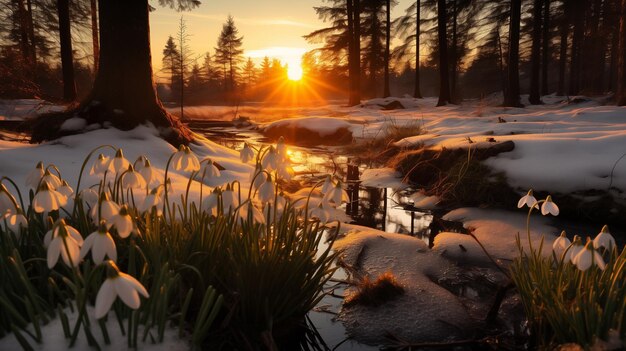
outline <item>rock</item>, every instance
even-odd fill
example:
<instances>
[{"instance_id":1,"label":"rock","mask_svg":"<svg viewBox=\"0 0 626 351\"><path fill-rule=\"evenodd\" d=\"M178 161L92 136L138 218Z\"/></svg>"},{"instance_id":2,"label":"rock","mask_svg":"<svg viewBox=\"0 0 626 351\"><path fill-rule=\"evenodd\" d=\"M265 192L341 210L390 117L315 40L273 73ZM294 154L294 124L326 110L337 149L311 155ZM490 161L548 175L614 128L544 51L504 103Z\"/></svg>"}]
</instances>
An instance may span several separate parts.
<instances>
[{"instance_id":1,"label":"rock","mask_svg":"<svg viewBox=\"0 0 626 351\"><path fill-rule=\"evenodd\" d=\"M397 100L392 100L392 101L386 104L378 104L382 109L383 110L388 110L405 109L405 108L402 104L402 103Z\"/></svg>"}]
</instances>

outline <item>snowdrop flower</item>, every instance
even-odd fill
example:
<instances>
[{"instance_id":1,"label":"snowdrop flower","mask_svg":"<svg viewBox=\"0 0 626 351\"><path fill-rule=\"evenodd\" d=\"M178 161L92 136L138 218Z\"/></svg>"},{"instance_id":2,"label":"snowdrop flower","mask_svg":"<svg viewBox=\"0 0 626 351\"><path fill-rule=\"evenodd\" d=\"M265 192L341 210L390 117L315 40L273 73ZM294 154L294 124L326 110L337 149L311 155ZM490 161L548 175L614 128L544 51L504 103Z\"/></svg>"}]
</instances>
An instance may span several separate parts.
<instances>
[{"instance_id":1,"label":"snowdrop flower","mask_svg":"<svg viewBox=\"0 0 626 351\"><path fill-rule=\"evenodd\" d=\"M61 207L66 205L67 201L67 197L56 191L52 189L48 182L43 181L33 199L32 204L33 210L38 213L47 212L57 210Z\"/></svg>"},{"instance_id":2,"label":"snowdrop flower","mask_svg":"<svg viewBox=\"0 0 626 351\"><path fill-rule=\"evenodd\" d=\"M549 194L542 206L541 207L541 211L542 215L545 215L550 214L556 217L559 213L559 209L557 205L553 202L551 197Z\"/></svg>"},{"instance_id":3,"label":"snowdrop flower","mask_svg":"<svg viewBox=\"0 0 626 351\"><path fill-rule=\"evenodd\" d=\"M608 230L608 226L604 225L602 228L600 233L595 237L593 241L593 245L595 249L600 249L598 248L602 247L608 250L612 250L616 245L615 240Z\"/></svg>"},{"instance_id":4,"label":"snowdrop flower","mask_svg":"<svg viewBox=\"0 0 626 351\"><path fill-rule=\"evenodd\" d=\"M28 222L21 208L17 208L16 213L7 213L4 219L1 220L1 223L5 231L11 231L16 234L20 234L22 228L28 228ZM6 222L6 227L5 225Z\"/></svg>"},{"instance_id":5,"label":"snowdrop flower","mask_svg":"<svg viewBox=\"0 0 626 351\"><path fill-rule=\"evenodd\" d=\"M191 152L190 148L184 145L181 145L176 153L172 157L170 162L175 170L182 171L197 171L201 168L198 160L196 156Z\"/></svg>"},{"instance_id":6,"label":"snowdrop flower","mask_svg":"<svg viewBox=\"0 0 626 351\"><path fill-rule=\"evenodd\" d=\"M216 211L218 204L218 199L219 195L218 192L218 188L217 188L207 196L204 199L202 203L202 209L208 213L211 213L212 215L216 215Z\"/></svg>"},{"instance_id":7,"label":"snowdrop flower","mask_svg":"<svg viewBox=\"0 0 626 351\"><path fill-rule=\"evenodd\" d=\"M149 294L142 284L133 277L127 274L120 272L114 262L110 260L106 262L107 266L107 278L100 288L96 297L95 310L95 316L97 320L106 316L117 296L131 309L138 309L141 303L139 294L148 299Z\"/></svg>"},{"instance_id":8,"label":"snowdrop flower","mask_svg":"<svg viewBox=\"0 0 626 351\"><path fill-rule=\"evenodd\" d=\"M145 167L146 160L147 161L148 161L147 157L143 155L140 155L133 164L134 167L136 171L139 171Z\"/></svg>"},{"instance_id":9,"label":"snowdrop flower","mask_svg":"<svg viewBox=\"0 0 626 351\"><path fill-rule=\"evenodd\" d=\"M110 164L109 169L118 174L127 170L129 165L129 161L125 158L123 154L123 150L121 148L116 151L116 153L114 157L110 162Z\"/></svg>"},{"instance_id":10,"label":"snowdrop flower","mask_svg":"<svg viewBox=\"0 0 626 351\"><path fill-rule=\"evenodd\" d=\"M52 269L58 261L59 255L67 266L78 266L80 258L80 247L83 242L81 237L80 242L76 240L76 233L80 238L80 234L73 228L65 224L65 223L62 219L53 231L51 236L52 238L49 243L47 250L47 263L49 268ZM75 233L70 234L70 230Z\"/></svg>"},{"instance_id":11,"label":"snowdrop flower","mask_svg":"<svg viewBox=\"0 0 626 351\"><path fill-rule=\"evenodd\" d=\"M581 251L572 259L572 263L576 265L579 270L584 271L593 265L597 265L601 270L605 270L605 264L601 256L598 252L594 250L593 245L590 240Z\"/></svg>"},{"instance_id":12,"label":"snowdrop flower","mask_svg":"<svg viewBox=\"0 0 626 351\"><path fill-rule=\"evenodd\" d=\"M99 154L97 159L92 166L90 170L90 174L93 175L101 175L110 170L110 159L102 154Z\"/></svg>"},{"instance_id":13,"label":"snowdrop flower","mask_svg":"<svg viewBox=\"0 0 626 351\"><path fill-rule=\"evenodd\" d=\"M139 209L139 210L143 212L150 211L153 207L157 207L158 215L162 211L158 208L161 202L162 193L161 186L157 186L146 196L142 204Z\"/></svg>"},{"instance_id":14,"label":"snowdrop flower","mask_svg":"<svg viewBox=\"0 0 626 351\"><path fill-rule=\"evenodd\" d=\"M97 223L96 221L105 220L109 223L114 215L118 214L120 209L119 205L113 201L111 201L107 193L103 191L100 195L99 204L93 207L90 213L92 220Z\"/></svg>"},{"instance_id":15,"label":"snowdrop flower","mask_svg":"<svg viewBox=\"0 0 626 351\"><path fill-rule=\"evenodd\" d=\"M287 156L287 148L283 136L281 136L278 140L276 146L276 151L278 155L282 158L286 158Z\"/></svg>"},{"instance_id":16,"label":"snowdrop flower","mask_svg":"<svg viewBox=\"0 0 626 351\"><path fill-rule=\"evenodd\" d=\"M262 212L257 208L250 202L246 203L238 209L238 214L241 220L246 221L250 215L254 222L261 223L265 223L265 218Z\"/></svg>"},{"instance_id":17,"label":"snowdrop flower","mask_svg":"<svg viewBox=\"0 0 626 351\"><path fill-rule=\"evenodd\" d=\"M530 208L532 208L537 204L537 200L536 199L533 195L533 191L531 188L526 195L525 195L521 198L520 199L517 204L518 208L522 208L525 204L526 205Z\"/></svg>"},{"instance_id":18,"label":"snowdrop flower","mask_svg":"<svg viewBox=\"0 0 626 351\"><path fill-rule=\"evenodd\" d=\"M584 247L582 243L581 237L577 235L575 235L573 239L573 241L571 247L570 247L568 256L569 256L571 262L574 263L574 259L576 256Z\"/></svg>"},{"instance_id":19,"label":"snowdrop flower","mask_svg":"<svg viewBox=\"0 0 626 351\"><path fill-rule=\"evenodd\" d=\"M116 261L117 255L115 243L112 237L108 231L107 226L105 221L101 221L97 230L93 232L85 238L84 242L80 250L80 259L84 259L90 250L92 253L92 258L95 264L101 264L104 260L105 254L111 261Z\"/></svg>"},{"instance_id":20,"label":"snowdrop flower","mask_svg":"<svg viewBox=\"0 0 626 351\"><path fill-rule=\"evenodd\" d=\"M99 197L97 192L91 188L86 188L82 190L78 193L78 198L85 202L91 207L93 208L97 203Z\"/></svg>"},{"instance_id":21,"label":"snowdrop flower","mask_svg":"<svg viewBox=\"0 0 626 351\"><path fill-rule=\"evenodd\" d=\"M61 229L61 228L75 241L80 245L81 247L83 243L83 239L80 233L74 228L66 224L64 220L62 219L56 222L56 224L52 226L53 228L46 233L43 239L44 246L48 248L53 238L57 237Z\"/></svg>"},{"instance_id":22,"label":"snowdrop flower","mask_svg":"<svg viewBox=\"0 0 626 351\"><path fill-rule=\"evenodd\" d=\"M134 226L133 222L126 205L123 205L120 209L119 213L113 216L111 220L112 225L116 228L118 235L122 238L127 238L133 230Z\"/></svg>"},{"instance_id":23,"label":"snowdrop flower","mask_svg":"<svg viewBox=\"0 0 626 351\"><path fill-rule=\"evenodd\" d=\"M274 147L270 146L269 150L266 153L261 162L262 168L270 170L274 170L278 168L278 155Z\"/></svg>"},{"instance_id":24,"label":"snowdrop flower","mask_svg":"<svg viewBox=\"0 0 626 351\"><path fill-rule=\"evenodd\" d=\"M332 180L332 177L329 175L327 175L325 180L321 188L321 192L324 194L328 193L329 191L333 189L335 185Z\"/></svg>"},{"instance_id":25,"label":"snowdrop flower","mask_svg":"<svg viewBox=\"0 0 626 351\"><path fill-rule=\"evenodd\" d=\"M59 188L62 184L60 178L53 174L48 170L46 170L43 176L40 181L40 183L47 182L49 185L51 189L55 189Z\"/></svg>"},{"instance_id":26,"label":"snowdrop flower","mask_svg":"<svg viewBox=\"0 0 626 351\"><path fill-rule=\"evenodd\" d=\"M62 180L62 183L60 187L56 188L56 191L60 193L66 197L67 199L71 198L74 193L74 191L68 183L64 180Z\"/></svg>"},{"instance_id":27,"label":"snowdrop flower","mask_svg":"<svg viewBox=\"0 0 626 351\"><path fill-rule=\"evenodd\" d=\"M220 171L210 159L207 159L206 164L204 167L204 171L203 172L205 177L209 178L213 178L220 177Z\"/></svg>"},{"instance_id":28,"label":"snowdrop flower","mask_svg":"<svg viewBox=\"0 0 626 351\"><path fill-rule=\"evenodd\" d=\"M135 168L142 176L147 184L151 184L157 180L157 175L148 159L145 159L144 164L143 162L142 167L137 167Z\"/></svg>"},{"instance_id":29,"label":"snowdrop flower","mask_svg":"<svg viewBox=\"0 0 626 351\"><path fill-rule=\"evenodd\" d=\"M257 164L254 171L250 174L250 182L254 182L252 184L253 187L258 189L263 183L265 179L261 173L262 169L261 165Z\"/></svg>"},{"instance_id":30,"label":"snowdrop flower","mask_svg":"<svg viewBox=\"0 0 626 351\"><path fill-rule=\"evenodd\" d=\"M275 191L274 184L270 175L266 173L265 178L265 182L259 187L257 197L258 195L259 200L263 202L267 202L271 201L274 197L275 195ZM258 176L262 178L262 175Z\"/></svg>"},{"instance_id":31,"label":"snowdrop flower","mask_svg":"<svg viewBox=\"0 0 626 351\"><path fill-rule=\"evenodd\" d=\"M17 202L13 196L4 185L5 184L0 183L0 217L10 212L15 213L17 210Z\"/></svg>"},{"instance_id":32,"label":"snowdrop flower","mask_svg":"<svg viewBox=\"0 0 626 351\"><path fill-rule=\"evenodd\" d=\"M226 213L234 209L239 206L239 200L237 196L234 191L230 190L230 188L227 188L227 190L221 192L222 203L223 207L223 212Z\"/></svg>"},{"instance_id":33,"label":"snowdrop flower","mask_svg":"<svg viewBox=\"0 0 626 351\"><path fill-rule=\"evenodd\" d=\"M38 162L34 170L31 171L26 177L26 179L25 184L31 188L37 189L36 188L38 187L39 183L45 172L43 162L39 161L41 162Z\"/></svg>"},{"instance_id":34,"label":"snowdrop flower","mask_svg":"<svg viewBox=\"0 0 626 351\"><path fill-rule=\"evenodd\" d=\"M247 163L255 157L254 152L251 147L249 147L248 143L244 143L243 147L240 151L240 159L243 163Z\"/></svg>"},{"instance_id":35,"label":"snowdrop flower","mask_svg":"<svg viewBox=\"0 0 626 351\"><path fill-rule=\"evenodd\" d=\"M134 188L137 189L142 189L146 187L146 182L143 176L139 172L135 171L133 166L130 163L128 166L128 171L124 172L121 178L122 186L126 189Z\"/></svg>"},{"instance_id":36,"label":"snowdrop flower","mask_svg":"<svg viewBox=\"0 0 626 351\"><path fill-rule=\"evenodd\" d=\"M287 162L282 162L278 167L276 171L278 177L282 179L289 180L293 177L294 173L295 173L293 169Z\"/></svg>"},{"instance_id":37,"label":"snowdrop flower","mask_svg":"<svg viewBox=\"0 0 626 351\"><path fill-rule=\"evenodd\" d=\"M318 205L309 211L309 215L311 218L315 218L319 220L320 222L324 224L328 223L331 219L331 215L329 210L325 207L323 202L320 202Z\"/></svg>"},{"instance_id":38,"label":"snowdrop flower","mask_svg":"<svg viewBox=\"0 0 626 351\"><path fill-rule=\"evenodd\" d=\"M326 201L332 203L336 206L340 205L343 202L349 202L349 197L347 193L342 187L342 185L340 181L330 190L330 191L325 194L324 199Z\"/></svg>"},{"instance_id":39,"label":"snowdrop flower","mask_svg":"<svg viewBox=\"0 0 626 351\"><path fill-rule=\"evenodd\" d=\"M567 237L565 231L562 231L560 235L553 243L552 247L553 251L559 260L567 250L566 256L562 259L565 261L569 261L571 253L568 249L571 245L571 241Z\"/></svg>"}]
</instances>

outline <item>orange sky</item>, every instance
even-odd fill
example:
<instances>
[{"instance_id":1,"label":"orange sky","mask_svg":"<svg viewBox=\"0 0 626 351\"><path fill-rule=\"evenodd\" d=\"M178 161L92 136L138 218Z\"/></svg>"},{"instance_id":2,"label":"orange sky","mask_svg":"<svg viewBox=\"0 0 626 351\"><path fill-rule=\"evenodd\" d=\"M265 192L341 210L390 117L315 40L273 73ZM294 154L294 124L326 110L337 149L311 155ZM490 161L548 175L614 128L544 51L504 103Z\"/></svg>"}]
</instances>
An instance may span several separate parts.
<instances>
[{"instance_id":1,"label":"orange sky","mask_svg":"<svg viewBox=\"0 0 626 351\"><path fill-rule=\"evenodd\" d=\"M313 7L325 4L320 0L233 0L229 1L217 0L203 0L201 6L192 11L180 13L168 8L160 7L155 0L150 3L157 9L150 14L152 55L154 71L158 77L162 64L162 51L169 35L176 36L181 14L184 18L189 36L189 45L199 63L208 50L212 55L219 35L228 15L232 15L244 43L244 56L253 58L254 62L259 62L265 56L280 58L284 63L299 62L300 55L316 46L305 41L302 36L326 25L317 17ZM394 10L392 16L402 15L411 2L410 0L401 0Z\"/></svg>"}]
</instances>

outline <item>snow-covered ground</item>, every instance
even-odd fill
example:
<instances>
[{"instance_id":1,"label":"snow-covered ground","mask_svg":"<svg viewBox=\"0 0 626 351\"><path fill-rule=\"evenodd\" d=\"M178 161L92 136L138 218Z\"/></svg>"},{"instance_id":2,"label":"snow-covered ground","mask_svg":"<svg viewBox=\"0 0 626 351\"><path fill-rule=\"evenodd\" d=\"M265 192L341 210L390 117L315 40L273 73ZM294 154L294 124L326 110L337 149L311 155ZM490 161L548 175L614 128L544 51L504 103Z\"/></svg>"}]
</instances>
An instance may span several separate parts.
<instances>
[{"instance_id":1,"label":"snow-covered ground","mask_svg":"<svg viewBox=\"0 0 626 351\"><path fill-rule=\"evenodd\" d=\"M332 134L334 128L348 128L355 138L374 138L382 136L388 126L419 125L424 133L398 141L397 145L404 147L420 145L436 148L457 148L480 147L489 137L501 141L514 140L515 150L488 159L485 164L505 173L511 185L520 190L520 196L529 188L542 191L566 193L592 189L607 190L611 187L617 189L616 195L622 198L626 189L626 139L626 108L602 105L600 100L580 99L578 103L569 103L562 97L544 97L545 105L522 108L497 107L495 101L477 101L435 108L436 98L417 99L408 98L374 99L355 107L332 105L308 108L212 107L185 107L185 117L229 120L238 115L249 117L252 121L265 127L278 124L301 125L322 135ZM423 335L439 332L428 329L435 324L415 328L416 324L436 321L442 313L451 315L450 323L461 325L467 322L466 313L452 296L430 280L433 275L454 263L487 264L488 260L476 243L467 235L445 233L438 235L433 251L417 239L385 233L362 227L348 227L352 231L338 244L350 258L366 245L369 249L365 271L373 275L392 270L409 291L402 301L390 307L395 312L354 310L343 315L349 330L365 340L375 342L385 328L396 331L399 336L424 340L434 340ZM132 161L144 154L162 174L168 157L176 149L158 138L155 129L140 127L132 131L98 130L37 145L0 140L0 176L12 177L26 194L25 177L39 161L59 167L64 178L74 187L84 157L95 147L108 143L123 149L127 158ZM447 214L447 219L461 222L474 233L496 260L508 261L518 253L515 243L515 235L520 234L524 243L526 233L525 210L515 210L515 204L511 204L511 211L491 211L479 209L458 209ZM207 140L200 139L192 148L201 158L209 157L224 167L221 177L207 186L237 179L248 184L252 166L239 162L238 153ZM536 247L545 234L545 247L549 248L558 229L550 226L545 218L534 214L531 225L531 239ZM4 103L0 107L0 119L20 119L37 112L38 103ZM392 170L368 171L364 178L367 182L380 187L401 185ZM399 314L417 323L406 327L412 331L403 331L393 324ZM394 99L399 100L406 109L386 111L379 106ZM186 185L186 176L173 172L173 184L180 192ZM418 200L434 206L437 200L421 196ZM411 302L423 312L417 314L418 308L404 310ZM90 185L90 177L86 174L85 185ZM192 189L192 195L197 197L198 189ZM279 121L288 118L289 122Z\"/></svg>"}]
</instances>

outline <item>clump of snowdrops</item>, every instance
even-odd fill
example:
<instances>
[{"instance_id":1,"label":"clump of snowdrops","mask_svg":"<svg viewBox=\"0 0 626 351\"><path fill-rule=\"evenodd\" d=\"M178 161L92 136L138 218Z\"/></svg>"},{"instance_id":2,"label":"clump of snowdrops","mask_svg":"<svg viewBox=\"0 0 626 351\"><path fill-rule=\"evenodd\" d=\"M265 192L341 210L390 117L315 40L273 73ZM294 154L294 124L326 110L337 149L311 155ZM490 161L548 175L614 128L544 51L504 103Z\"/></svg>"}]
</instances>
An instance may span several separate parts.
<instances>
[{"instance_id":1,"label":"clump of snowdrops","mask_svg":"<svg viewBox=\"0 0 626 351\"><path fill-rule=\"evenodd\" d=\"M543 215L558 215L559 209L549 196L544 200L536 201L531 189L518 203L518 207L529 206L527 223L528 249L523 249L518 235L518 244L520 255L511 266L511 276L520 294L527 316L531 335L538 344L548 348L558 344L575 343L585 348L614 349L623 349L626 338L626 249L619 251L607 225L603 227L594 239L581 237L576 234L571 242L564 231L553 243L551 254L543 253L543 239L538 247L533 247L530 238L530 218L533 211L541 209Z\"/></svg>"},{"instance_id":2,"label":"clump of snowdrops","mask_svg":"<svg viewBox=\"0 0 626 351\"><path fill-rule=\"evenodd\" d=\"M218 164L207 158L201 160L184 144L169 157L164 172L154 168L144 154L131 163L121 150L109 145L95 148L84 160L74 190L64 179L56 165L39 162L25 180L30 194L24 199L15 181L6 177L0 178L0 338L12 331L24 349L31 349L31 343L46 342L40 328L54 318L60 318L64 333L71 347L82 332L91 346L98 346L94 334L98 333L107 345L110 341L107 320L113 318L131 347L137 347L138 341L158 342L163 340L166 328L177 325L180 337L189 337L196 346L210 344L218 323L222 332L246 343L273 343L273 329L301 321L323 296L323 286L333 273L331 244L321 245L332 211L347 198L339 183L327 178L319 201L312 201L314 189L304 198L290 198L281 192L281 181L293 176L283 142L256 150L246 144L240 152L242 163L256 163L247 189L238 181L227 182ZM173 188L172 171L187 177L186 187ZM87 171L96 182L89 185L83 176ZM236 332L223 332L235 328Z\"/></svg>"}]
</instances>

